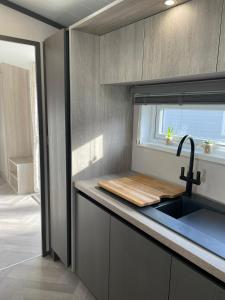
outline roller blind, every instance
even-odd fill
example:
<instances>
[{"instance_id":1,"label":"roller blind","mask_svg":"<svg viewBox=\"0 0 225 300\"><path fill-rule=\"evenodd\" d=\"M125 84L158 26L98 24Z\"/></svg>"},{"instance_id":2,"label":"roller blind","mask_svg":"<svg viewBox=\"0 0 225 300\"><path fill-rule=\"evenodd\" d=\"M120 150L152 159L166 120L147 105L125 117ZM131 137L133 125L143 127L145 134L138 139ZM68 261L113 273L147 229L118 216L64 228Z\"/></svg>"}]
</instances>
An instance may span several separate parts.
<instances>
[{"instance_id":1,"label":"roller blind","mask_svg":"<svg viewBox=\"0 0 225 300\"><path fill-rule=\"evenodd\" d=\"M137 86L133 87L131 91L134 102L135 105L142 104L201 104L225 104L225 79L216 79L218 80L197 81L189 82L185 82L165 84L160 84L141 86Z\"/></svg>"}]
</instances>

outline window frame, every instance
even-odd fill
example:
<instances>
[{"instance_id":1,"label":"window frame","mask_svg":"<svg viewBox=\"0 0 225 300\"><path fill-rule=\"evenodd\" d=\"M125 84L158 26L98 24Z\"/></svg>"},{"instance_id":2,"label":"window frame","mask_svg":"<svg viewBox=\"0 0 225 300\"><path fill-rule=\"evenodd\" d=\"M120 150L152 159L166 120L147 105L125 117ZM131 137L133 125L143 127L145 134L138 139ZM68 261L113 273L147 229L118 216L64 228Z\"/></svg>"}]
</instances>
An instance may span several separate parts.
<instances>
[{"instance_id":1,"label":"window frame","mask_svg":"<svg viewBox=\"0 0 225 300\"><path fill-rule=\"evenodd\" d=\"M149 106L149 117L150 121L147 129L149 132L148 142L142 142L143 110L144 105L140 105L139 114L138 127L137 144L142 145L146 145L154 143L155 144L164 144L165 138L164 134L159 133L161 115L163 109L170 108L180 108L184 105L186 109L197 109L206 110L210 107L211 109L218 110L223 110L225 113L225 105L222 104L218 105L206 104L196 105L198 104L191 105L185 104L181 105L175 104L154 104ZM217 147L221 150L225 151L225 141L221 141L209 139L212 140ZM193 137L197 145L198 144L202 144L205 139L201 139L199 138ZM177 144L182 137L183 136L176 135L174 139L174 144Z\"/></svg>"}]
</instances>

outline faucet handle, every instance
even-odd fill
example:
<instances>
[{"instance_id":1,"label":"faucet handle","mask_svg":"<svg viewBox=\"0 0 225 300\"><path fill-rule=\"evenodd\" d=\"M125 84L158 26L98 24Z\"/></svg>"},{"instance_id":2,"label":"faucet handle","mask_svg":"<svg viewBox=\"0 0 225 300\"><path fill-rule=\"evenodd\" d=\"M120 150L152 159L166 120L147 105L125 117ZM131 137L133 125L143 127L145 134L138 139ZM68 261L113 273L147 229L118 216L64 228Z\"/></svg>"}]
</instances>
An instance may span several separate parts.
<instances>
[{"instance_id":1,"label":"faucet handle","mask_svg":"<svg viewBox=\"0 0 225 300\"><path fill-rule=\"evenodd\" d=\"M201 184L201 172L199 171L197 171L196 184L199 185Z\"/></svg>"},{"instance_id":2,"label":"faucet handle","mask_svg":"<svg viewBox=\"0 0 225 300\"><path fill-rule=\"evenodd\" d=\"M192 183L198 185L202 184L201 183L201 172L199 171L197 171L196 179L192 179Z\"/></svg>"},{"instance_id":3,"label":"faucet handle","mask_svg":"<svg viewBox=\"0 0 225 300\"><path fill-rule=\"evenodd\" d=\"M181 172L180 179L185 180L186 176L185 178L185 167L181 167Z\"/></svg>"}]
</instances>

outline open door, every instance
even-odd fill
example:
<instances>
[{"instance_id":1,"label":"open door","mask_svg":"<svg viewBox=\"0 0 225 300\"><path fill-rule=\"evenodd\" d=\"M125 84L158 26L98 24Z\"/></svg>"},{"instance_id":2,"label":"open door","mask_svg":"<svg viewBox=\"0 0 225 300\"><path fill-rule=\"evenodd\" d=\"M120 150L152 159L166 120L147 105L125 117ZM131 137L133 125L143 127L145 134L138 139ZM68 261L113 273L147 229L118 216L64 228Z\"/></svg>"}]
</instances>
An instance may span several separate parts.
<instances>
[{"instance_id":1,"label":"open door","mask_svg":"<svg viewBox=\"0 0 225 300\"><path fill-rule=\"evenodd\" d=\"M51 248L54 256L59 258L67 267L70 263L70 201L71 189L70 136L70 121L69 88L69 73L68 32L65 30L61 30L44 41L46 97L47 107L48 133L49 172L50 213L51 241Z\"/></svg>"}]
</instances>

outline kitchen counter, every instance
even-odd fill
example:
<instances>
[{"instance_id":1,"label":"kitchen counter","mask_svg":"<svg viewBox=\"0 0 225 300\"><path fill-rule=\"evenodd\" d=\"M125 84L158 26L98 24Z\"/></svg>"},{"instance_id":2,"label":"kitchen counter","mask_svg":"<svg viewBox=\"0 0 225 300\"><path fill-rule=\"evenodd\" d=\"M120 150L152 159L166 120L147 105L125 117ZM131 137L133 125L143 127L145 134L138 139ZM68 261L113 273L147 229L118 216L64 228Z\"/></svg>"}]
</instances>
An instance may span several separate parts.
<instances>
[{"instance_id":1,"label":"kitchen counter","mask_svg":"<svg viewBox=\"0 0 225 300\"><path fill-rule=\"evenodd\" d=\"M75 188L89 196L97 202L128 222L169 248L218 279L225 283L225 260L201 247L182 236L140 213L122 201L118 201L120 198L96 188L99 180L115 178L113 175L94 179L75 182Z\"/></svg>"}]
</instances>

